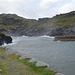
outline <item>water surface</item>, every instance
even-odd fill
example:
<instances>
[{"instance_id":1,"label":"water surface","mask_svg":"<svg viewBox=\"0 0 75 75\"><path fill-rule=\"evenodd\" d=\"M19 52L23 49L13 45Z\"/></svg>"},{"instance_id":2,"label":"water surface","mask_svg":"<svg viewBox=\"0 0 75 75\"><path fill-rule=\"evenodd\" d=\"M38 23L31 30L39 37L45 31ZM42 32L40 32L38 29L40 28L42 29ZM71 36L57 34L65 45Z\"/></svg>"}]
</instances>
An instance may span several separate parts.
<instances>
[{"instance_id":1,"label":"water surface","mask_svg":"<svg viewBox=\"0 0 75 75\"><path fill-rule=\"evenodd\" d=\"M68 75L74 75L75 73L75 42L64 42L56 41L58 42L52 41L55 39L51 37L46 36L48 37L44 36L45 37L41 36L43 37L28 37L22 36L24 37L13 37L14 41L13 39L13 45L8 45L8 47L16 50L19 51L19 52L27 55L38 60L46 63L49 64L49 65L54 67L63 73L63 74Z\"/></svg>"}]
</instances>

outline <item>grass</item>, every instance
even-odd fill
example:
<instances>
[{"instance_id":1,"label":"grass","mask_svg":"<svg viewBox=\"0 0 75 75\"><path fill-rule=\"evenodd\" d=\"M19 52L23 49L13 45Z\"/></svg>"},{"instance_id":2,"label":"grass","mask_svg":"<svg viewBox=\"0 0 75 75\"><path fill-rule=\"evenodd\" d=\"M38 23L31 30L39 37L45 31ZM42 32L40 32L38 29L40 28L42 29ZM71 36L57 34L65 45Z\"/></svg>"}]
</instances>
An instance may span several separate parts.
<instances>
[{"instance_id":1,"label":"grass","mask_svg":"<svg viewBox=\"0 0 75 75\"><path fill-rule=\"evenodd\" d=\"M0 29L6 29L4 30L14 29L19 26L17 25L1 25L0 23Z\"/></svg>"},{"instance_id":2,"label":"grass","mask_svg":"<svg viewBox=\"0 0 75 75\"><path fill-rule=\"evenodd\" d=\"M5 75L53 75L57 72L50 70L49 69L48 71L47 66L42 66L36 67L36 63L38 62L34 61L36 62L30 62L28 61L32 58L20 59L19 60L20 55L11 54L7 54L5 50L7 48L1 47L0 48L0 68L2 71L1 70L0 74Z\"/></svg>"},{"instance_id":3,"label":"grass","mask_svg":"<svg viewBox=\"0 0 75 75\"><path fill-rule=\"evenodd\" d=\"M41 28L52 27L50 26L54 27L52 26L60 28L71 27L75 27L75 16L71 16L73 17L64 17L52 18L53 19L46 21L48 22L41 25L38 25L38 28Z\"/></svg>"},{"instance_id":4,"label":"grass","mask_svg":"<svg viewBox=\"0 0 75 75\"><path fill-rule=\"evenodd\" d=\"M0 17L0 29L4 29L8 31L10 31L11 29L11 31L15 29L15 30L19 28L28 29L29 30L30 29L34 29L38 30L41 29L41 30L45 28L52 27L64 28L69 27L75 27L75 16L64 17L67 15L65 13L65 16L60 15L62 16L60 17L61 16L48 19L45 23L43 19L40 23L38 20L28 19L23 18L18 16L15 14L10 14L6 15L4 14L2 15ZM71 12L71 14L75 13L75 12ZM5 17L3 17L3 15L7 16ZM5 26L4 23L4 22L6 22ZM15 20L16 23L14 23ZM10 21L9 22L9 20L10 20ZM16 20L17 20L17 21L16 22Z\"/></svg>"},{"instance_id":5,"label":"grass","mask_svg":"<svg viewBox=\"0 0 75 75\"><path fill-rule=\"evenodd\" d=\"M66 27L71 27L69 26L75 27L75 16L67 18L59 18L55 19L55 25L61 28ZM74 24L73 25L73 23L74 23Z\"/></svg>"}]
</instances>

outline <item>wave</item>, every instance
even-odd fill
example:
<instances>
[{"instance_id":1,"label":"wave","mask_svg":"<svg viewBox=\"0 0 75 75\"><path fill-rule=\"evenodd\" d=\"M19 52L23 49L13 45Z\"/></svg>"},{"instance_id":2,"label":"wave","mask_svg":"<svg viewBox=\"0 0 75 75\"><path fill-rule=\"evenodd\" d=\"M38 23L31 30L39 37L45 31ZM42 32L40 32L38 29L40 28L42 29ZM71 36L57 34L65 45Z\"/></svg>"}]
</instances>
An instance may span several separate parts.
<instances>
[{"instance_id":1,"label":"wave","mask_svg":"<svg viewBox=\"0 0 75 75\"><path fill-rule=\"evenodd\" d=\"M5 43L1 46L5 47L11 45L15 45L17 43L13 42L8 44Z\"/></svg>"},{"instance_id":2,"label":"wave","mask_svg":"<svg viewBox=\"0 0 75 75\"><path fill-rule=\"evenodd\" d=\"M17 42L20 40L19 37L15 37L17 38L11 36L13 40L12 39L12 43L7 44L4 42L5 43L1 46L5 47L10 45L14 45L18 43Z\"/></svg>"},{"instance_id":3,"label":"wave","mask_svg":"<svg viewBox=\"0 0 75 75\"><path fill-rule=\"evenodd\" d=\"M1 46L5 46L14 45L16 44L20 41L25 40L23 39L28 40L33 40L37 39L41 37L42 38L47 38L54 39L56 37L44 35L45 36L38 36L37 38L35 37L29 37L24 35L22 36L15 37L11 36L13 40L12 39L12 43L8 44L4 43L5 44Z\"/></svg>"},{"instance_id":4,"label":"wave","mask_svg":"<svg viewBox=\"0 0 75 75\"><path fill-rule=\"evenodd\" d=\"M22 37L29 37L24 35L23 35Z\"/></svg>"},{"instance_id":5,"label":"wave","mask_svg":"<svg viewBox=\"0 0 75 75\"><path fill-rule=\"evenodd\" d=\"M37 36L37 37L45 37L50 38L54 38L56 37L45 35L41 36ZM22 37L23 38L28 37L30 36L26 36L25 35L17 37L18 38ZM36 37L36 36L32 36L32 37Z\"/></svg>"},{"instance_id":6,"label":"wave","mask_svg":"<svg viewBox=\"0 0 75 75\"><path fill-rule=\"evenodd\" d=\"M45 35L40 37L44 37L54 39L56 37Z\"/></svg>"}]
</instances>

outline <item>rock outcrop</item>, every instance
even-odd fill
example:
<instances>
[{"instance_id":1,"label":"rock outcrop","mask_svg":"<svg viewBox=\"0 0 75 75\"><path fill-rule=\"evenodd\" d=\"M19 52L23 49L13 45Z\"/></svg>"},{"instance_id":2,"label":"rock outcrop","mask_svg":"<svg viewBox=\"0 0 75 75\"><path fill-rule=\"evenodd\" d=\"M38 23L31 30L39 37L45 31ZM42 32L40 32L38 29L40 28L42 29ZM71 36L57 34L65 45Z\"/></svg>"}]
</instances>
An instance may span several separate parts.
<instances>
[{"instance_id":1,"label":"rock outcrop","mask_svg":"<svg viewBox=\"0 0 75 75\"><path fill-rule=\"evenodd\" d=\"M29 36L41 36L45 35L52 36L62 36L66 35L67 36L68 35L73 36L71 35L75 35L75 11L73 11L69 13L61 14L57 15L51 18L40 18L37 20L33 19L29 19L23 18L19 16L18 16L15 14L0 14L0 32L3 32L8 35L16 36L20 36L24 35Z\"/></svg>"},{"instance_id":2,"label":"rock outcrop","mask_svg":"<svg viewBox=\"0 0 75 75\"><path fill-rule=\"evenodd\" d=\"M6 36L5 34L1 33L0 34L0 45L3 45L5 42L7 44L12 43L12 39L11 36Z\"/></svg>"}]
</instances>

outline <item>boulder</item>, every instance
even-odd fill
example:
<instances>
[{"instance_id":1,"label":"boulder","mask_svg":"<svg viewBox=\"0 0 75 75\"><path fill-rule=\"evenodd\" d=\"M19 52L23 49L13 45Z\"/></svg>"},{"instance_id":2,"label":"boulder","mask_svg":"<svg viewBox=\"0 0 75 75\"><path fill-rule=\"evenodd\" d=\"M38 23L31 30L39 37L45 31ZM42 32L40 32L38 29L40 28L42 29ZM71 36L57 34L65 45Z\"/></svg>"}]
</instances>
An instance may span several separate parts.
<instances>
[{"instance_id":1,"label":"boulder","mask_svg":"<svg viewBox=\"0 0 75 75\"><path fill-rule=\"evenodd\" d=\"M1 33L0 34L0 45L3 45L5 42L7 44L12 43L12 39L11 36L6 36L5 34Z\"/></svg>"},{"instance_id":2,"label":"boulder","mask_svg":"<svg viewBox=\"0 0 75 75\"><path fill-rule=\"evenodd\" d=\"M4 38L6 44L11 43L12 43L12 38L9 36L5 36L5 40Z\"/></svg>"},{"instance_id":3,"label":"boulder","mask_svg":"<svg viewBox=\"0 0 75 75\"><path fill-rule=\"evenodd\" d=\"M3 43L3 40L1 36L0 38L0 45L4 44Z\"/></svg>"}]
</instances>

